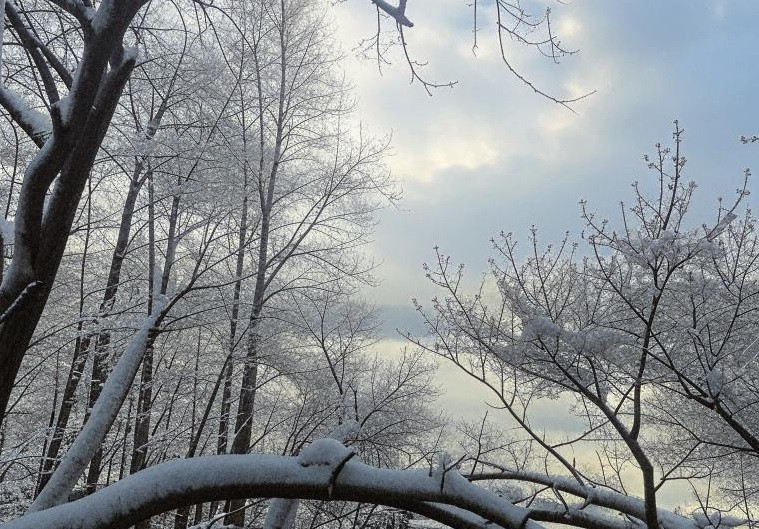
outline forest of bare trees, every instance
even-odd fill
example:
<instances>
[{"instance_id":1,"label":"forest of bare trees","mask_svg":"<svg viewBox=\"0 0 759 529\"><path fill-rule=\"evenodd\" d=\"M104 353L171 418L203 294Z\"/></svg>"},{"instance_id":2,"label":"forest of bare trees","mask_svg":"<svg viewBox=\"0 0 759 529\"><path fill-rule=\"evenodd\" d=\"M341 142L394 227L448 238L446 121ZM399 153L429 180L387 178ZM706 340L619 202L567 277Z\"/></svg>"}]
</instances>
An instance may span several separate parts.
<instances>
[{"instance_id":1,"label":"forest of bare trees","mask_svg":"<svg viewBox=\"0 0 759 529\"><path fill-rule=\"evenodd\" d=\"M145 1L141 0L2 0L5 16L0 32L0 208L0 523L9 528L217 527L402 529L425 518L458 528L539 529L545 522L594 529L755 527L758 489L759 419L757 403L759 250L754 217L746 207L748 173L734 201L720 203L712 220L687 216L694 187L685 176L682 131L676 123L672 151L661 145L648 161L656 185L641 185L618 219L604 221L583 203L584 233L543 249L534 231L525 255L509 233L495 240L491 273L473 294L462 286L463 270L438 251L426 274L441 295L416 305L426 333L407 333L404 351L382 350L379 314L367 296L377 264L368 250L379 210L399 204L401 191L386 167L390 139L369 133L354 117L355 99L335 42L329 4L304 0ZM565 99L534 83L511 62L509 46L527 47L555 61L569 53L551 29L550 11L531 17L519 3L495 0L492 40L512 78L552 104L570 106L586 96ZM436 361L452 363L489 389L507 419L476 418L453 427L435 403L446 382L435 379ZM413 26L405 5L373 0L379 26L390 25L414 84L429 92L456 83L430 81L406 46ZM542 404L550 400L568 403L578 430L555 439L531 425ZM667 511L658 500L661 488L673 481L689 482L697 509ZM382 65L387 51L381 30L364 43Z\"/></svg>"}]
</instances>

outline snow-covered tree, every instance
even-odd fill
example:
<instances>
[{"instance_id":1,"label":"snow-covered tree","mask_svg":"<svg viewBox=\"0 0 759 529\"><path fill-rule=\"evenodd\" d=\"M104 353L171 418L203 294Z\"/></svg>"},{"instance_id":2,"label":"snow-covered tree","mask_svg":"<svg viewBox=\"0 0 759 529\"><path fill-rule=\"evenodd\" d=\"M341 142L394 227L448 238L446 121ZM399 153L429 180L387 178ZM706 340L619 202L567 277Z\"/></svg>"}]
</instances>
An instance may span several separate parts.
<instances>
[{"instance_id":1,"label":"snow-covered tree","mask_svg":"<svg viewBox=\"0 0 759 529\"><path fill-rule=\"evenodd\" d=\"M581 202L585 228L577 244L566 238L558 244L541 247L534 228L524 252L510 233L493 241L497 256L491 262L491 273L473 295L463 287L463 267L455 267L438 251L435 264L427 268L429 278L441 291L429 309L417 305L433 337L415 340L422 348L448 359L489 388L521 435L510 437L499 457L476 456L471 479L531 483L538 487L510 494L536 508L536 519L585 526L613 525L621 513L635 524L657 527L678 523L658 504L662 490L675 480L690 483L697 506L689 523L699 527L755 524L757 506L755 468L758 454L757 341L759 240L752 212L739 209L748 192L745 178L732 203L719 202L714 218L704 223L689 215L696 184L685 180L681 130L675 122L674 151L657 144L656 155L645 159L656 176L652 194L636 182L631 204L622 204L617 221L602 220ZM574 420L566 433L547 435L534 425L547 401L564 402Z\"/></svg>"},{"instance_id":2,"label":"snow-covered tree","mask_svg":"<svg viewBox=\"0 0 759 529\"><path fill-rule=\"evenodd\" d=\"M333 68L339 59L330 47L322 4L281 0L226 3L62 0L19 2L3 0L0 76L0 104L7 119L1 130L12 146L1 151L4 218L0 227L0 483L15 515L29 507L12 525L124 527L177 508L175 527L186 526L188 505L196 505L195 520L203 519L205 502L231 501L229 521L239 521L250 497L276 497L294 513L287 499L348 500L390 505L470 528L493 522L508 527L533 526L522 509L466 482L447 458L436 458L425 434L439 426L429 409L429 369L417 353L383 361L363 350L373 340L362 304L350 296L369 268L360 253L379 201L391 198L394 189L381 168L382 146L346 126L350 95ZM494 12L505 63L525 83L508 62L502 36L509 34L555 58L563 54L546 18L531 19L515 4L497 2ZM406 2L374 4L395 21L405 50ZM193 457L228 449L226 434L236 412L230 456ZM430 469L390 470L388 466L408 467L435 459ZM287 456L248 455L256 445ZM407 59L413 75L427 87L414 60ZM548 38L527 38L537 27L549 31ZM357 507L355 517L367 522L370 514ZM240 399L230 396L239 383Z\"/></svg>"}]
</instances>

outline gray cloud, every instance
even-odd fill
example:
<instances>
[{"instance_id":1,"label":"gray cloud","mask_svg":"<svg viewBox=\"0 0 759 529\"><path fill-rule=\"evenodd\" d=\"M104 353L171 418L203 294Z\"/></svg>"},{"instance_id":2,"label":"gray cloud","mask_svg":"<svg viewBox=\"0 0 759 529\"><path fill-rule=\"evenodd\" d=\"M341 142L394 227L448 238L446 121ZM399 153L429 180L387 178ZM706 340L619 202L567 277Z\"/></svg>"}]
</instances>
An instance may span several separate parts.
<instances>
[{"instance_id":1,"label":"gray cloud","mask_svg":"<svg viewBox=\"0 0 759 529\"><path fill-rule=\"evenodd\" d=\"M371 129L381 133L392 130L394 155L388 163L406 191L400 209L383 211L372 250L383 263L377 273L383 285L366 294L380 305L386 321L382 334L398 348L397 328L423 332L409 299L418 298L424 305L436 293L424 276L421 265L434 259L433 246L437 245L456 262L466 262L470 285L476 283L486 269L491 250L489 239L504 229L525 240L529 225L539 226L542 241L555 241L567 231L577 234L582 228L577 201L583 198L604 217L616 218L619 201L631 198L630 182L654 183L641 157L657 142L669 143L674 118L685 128L686 176L699 184L693 206L695 225L712 219L716 197L731 195L742 180L743 168L759 165L759 146L739 144L741 134L759 134L759 4L756 0L641 2L637 0L585 0L566 7L552 4L559 29L567 30L566 41L582 50L559 67L517 50L512 57L517 65L536 82L560 95L596 88L597 94L575 106L577 115L539 97L508 74L493 50L493 35L483 26L478 57L472 57L470 14L465 2L410 0L415 27L407 34L414 54L430 62L429 78L461 81L453 90L440 90L430 99L419 86L409 86L406 67L400 57L380 76L372 62L354 61L349 68L360 98L359 117ZM439 403L451 414L475 419L483 415L490 396L453 366L442 363L437 375L444 392ZM341 5L338 21L345 42L353 43L373 31L374 11L361 1ZM578 425L561 402L540 402L540 425L551 431L572 430ZM663 491L663 505L675 505L686 492L676 483ZM756 206L755 192L748 205Z\"/></svg>"},{"instance_id":2,"label":"gray cloud","mask_svg":"<svg viewBox=\"0 0 759 529\"><path fill-rule=\"evenodd\" d=\"M384 212L373 250L384 260L379 303L401 305L416 296L423 299L431 293L421 271L421 264L433 258L432 247L437 244L457 260L469 263L475 276L483 270L490 251L488 239L502 230L523 234L531 224L538 225L547 240L555 240L565 231L578 232L581 226L576 202L583 197L604 214L613 216L618 202L630 196L629 183L649 178L641 155L652 151L654 142L668 143L675 117L685 128L688 176L700 184L695 206L700 215L707 215L717 196L731 193L741 181L743 167L756 165L759 149L738 144L738 136L759 130L759 108L753 103L759 79L755 66L759 61L759 5L752 1L698 2L683 0L663 3L587 1L553 8L559 28L568 29L567 43L582 50L559 67L517 50L512 54L519 67L542 85L559 94L593 88L599 92L576 106L577 115L538 97L508 74L493 50L493 36L483 24L478 57L471 56L471 14L463 3L415 0L409 4L417 26L407 34L415 55L429 61L430 78L461 81L453 90L440 90L430 99L419 86L409 86L406 68L400 58L380 76L372 62L357 62L350 67L360 96L360 117L375 131L393 130L395 155L389 163L406 191L401 210ZM344 40L371 34L374 19L369 8L359 2L343 6L338 23L350 28Z\"/></svg>"}]
</instances>

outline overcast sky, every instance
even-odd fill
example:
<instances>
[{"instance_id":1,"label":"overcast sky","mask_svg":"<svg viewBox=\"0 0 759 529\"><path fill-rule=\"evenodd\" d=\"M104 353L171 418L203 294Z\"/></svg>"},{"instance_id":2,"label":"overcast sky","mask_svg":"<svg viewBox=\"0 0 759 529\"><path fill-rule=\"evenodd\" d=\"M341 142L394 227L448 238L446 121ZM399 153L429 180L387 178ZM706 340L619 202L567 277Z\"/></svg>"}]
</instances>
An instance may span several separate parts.
<instances>
[{"instance_id":1,"label":"overcast sky","mask_svg":"<svg viewBox=\"0 0 759 529\"><path fill-rule=\"evenodd\" d=\"M424 278L421 264L432 259L435 244L476 276L486 270L491 238L502 230L514 232L523 241L531 224L538 226L545 241L556 241L566 230L576 235L582 228L577 201L585 199L602 214L613 218L620 200L630 200L630 182L654 183L641 157L658 142L669 143L675 118L685 130L686 177L697 182L694 223L708 223L714 216L717 196L731 197L742 181L744 168L754 167L759 178L759 144L742 145L739 136L759 134L759 0L572 0L567 5L551 2L554 23L563 43L580 51L557 66L530 51L514 46L507 49L517 68L541 87L561 97L597 90L593 96L574 105L576 114L538 96L512 76L500 62L492 13L481 4L478 56L472 55L472 12L468 0L409 0L407 13L416 26L406 33L413 57L430 62L424 73L432 81L459 81L453 89L439 89L430 98L418 84L409 85L408 69L397 49L392 64L379 74L375 63L351 59L349 70L359 97L359 118L376 134L392 132L393 156L388 163L405 190L400 209L383 211L372 251L383 263L378 272L383 285L369 295L382 307L387 329L416 326L410 298L426 301L432 293ZM347 50L375 30L376 13L369 0L350 0L336 7L338 34ZM449 409L470 410L483 397L451 368L443 367ZM545 416L546 424L560 425L561 409ZM754 179L750 205L755 206L759 187Z\"/></svg>"},{"instance_id":2,"label":"overcast sky","mask_svg":"<svg viewBox=\"0 0 759 529\"><path fill-rule=\"evenodd\" d=\"M430 63L424 73L431 81L459 81L453 89L439 89L430 98L418 83L409 85L408 69L397 49L392 64L379 75L375 62L351 59L348 73L357 88L360 120L376 134L393 133L393 155L388 164L405 191L400 209L383 212L372 251L383 263L378 273L384 284L372 296L383 306L409 306L409 299L430 297L420 265L432 258L435 244L475 274L485 269L490 250L489 239L503 230L513 232L523 239L530 225L536 224L546 240L556 240L567 230L576 233L582 228L577 201L583 199L610 217L619 201L630 197L632 181L653 182L641 158L656 142L669 143L674 118L685 128L686 176L698 183L697 203L701 217L712 214L715 197L731 195L741 181L744 167L759 167L759 145L742 145L737 138L759 131L759 0L613 0L573 0L566 5L550 2L554 23L563 43L580 51L557 65L515 45L508 49L515 65L540 86L561 97L596 90L595 95L574 105L576 114L538 96L507 72L500 60L491 9L481 4L478 56L472 54L472 11L467 0L409 0L407 13L416 25L406 33L413 56ZM376 12L368 0L352 0L338 5L336 26L346 50L375 31ZM541 9L542 2L527 2Z\"/></svg>"}]
</instances>

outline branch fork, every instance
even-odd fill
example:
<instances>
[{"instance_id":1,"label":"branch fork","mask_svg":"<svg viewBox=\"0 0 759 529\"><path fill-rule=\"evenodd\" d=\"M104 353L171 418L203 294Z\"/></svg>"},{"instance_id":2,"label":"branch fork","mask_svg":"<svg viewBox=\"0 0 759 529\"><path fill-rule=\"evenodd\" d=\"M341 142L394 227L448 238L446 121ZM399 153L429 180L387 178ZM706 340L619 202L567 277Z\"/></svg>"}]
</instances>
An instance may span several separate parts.
<instances>
[{"instance_id":1,"label":"branch fork","mask_svg":"<svg viewBox=\"0 0 759 529\"><path fill-rule=\"evenodd\" d=\"M405 12L407 0L400 0L398 6L394 6L383 0L371 0L376 6L394 19L399 26L403 26L411 28L415 25L406 17Z\"/></svg>"}]
</instances>

